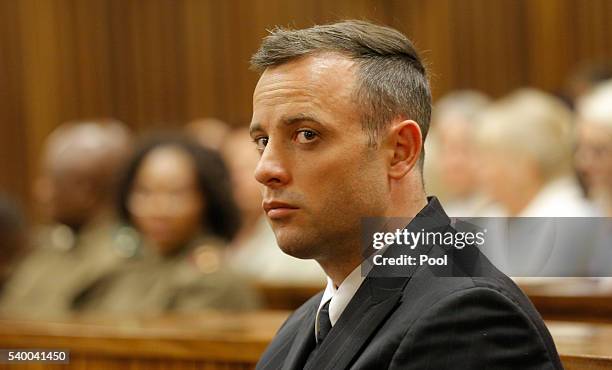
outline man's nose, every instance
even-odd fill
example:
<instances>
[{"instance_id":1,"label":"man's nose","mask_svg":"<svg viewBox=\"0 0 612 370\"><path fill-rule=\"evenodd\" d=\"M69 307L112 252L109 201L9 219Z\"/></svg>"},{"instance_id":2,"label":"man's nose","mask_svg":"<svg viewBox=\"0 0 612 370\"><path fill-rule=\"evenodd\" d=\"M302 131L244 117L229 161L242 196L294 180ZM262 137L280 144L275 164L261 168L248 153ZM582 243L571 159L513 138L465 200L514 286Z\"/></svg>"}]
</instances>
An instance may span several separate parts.
<instances>
[{"instance_id":1,"label":"man's nose","mask_svg":"<svg viewBox=\"0 0 612 370\"><path fill-rule=\"evenodd\" d=\"M254 176L258 182L268 187L276 188L284 186L290 182L290 176L288 170L284 162L282 153L276 149L269 143L264 150L255 170Z\"/></svg>"}]
</instances>

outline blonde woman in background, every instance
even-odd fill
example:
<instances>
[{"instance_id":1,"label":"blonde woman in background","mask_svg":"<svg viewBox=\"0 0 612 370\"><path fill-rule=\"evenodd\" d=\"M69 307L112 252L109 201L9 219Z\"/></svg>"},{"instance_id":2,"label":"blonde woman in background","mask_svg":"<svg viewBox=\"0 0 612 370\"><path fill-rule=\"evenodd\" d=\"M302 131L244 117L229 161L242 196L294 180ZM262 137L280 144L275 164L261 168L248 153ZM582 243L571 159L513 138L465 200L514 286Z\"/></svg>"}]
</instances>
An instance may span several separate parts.
<instances>
[{"instance_id":1,"label":"blonde woman in background","mask_svg":"<svg viewBox=\"0 0 612 370\"><path fill-rule=\"evenodd\" d=\"M590 237L588 220L582 221L552 219L559 217L592 217L597 213L584 197L572 170L573 136L571 112L557 98L533 89L521 89L500 100L481 114L476 135L476 140L481 162L481 185L488 195L504 207L507 216L516 217L494 223L497 228L489 227L489 245L485 248L487 256L503 271L512 276L586 276L593 243Z\"/></svg>"},{"instance_id":2,"label":"blonde woman in background","mask_svg":"<svg viewBox=\"0 0 612 370\"><path fill-rule=\"evenodd\" d=\"M560 100L545 93L532 89L521 89L504 98L485 111L479 118L480 123L476 135L482 167L481 172L481 184L489 195L503 206L509 216L534 217L581 217L594 215L594 209L585 199L572 172L573 131L571 113Z\"/></svg>"}]
</instances>

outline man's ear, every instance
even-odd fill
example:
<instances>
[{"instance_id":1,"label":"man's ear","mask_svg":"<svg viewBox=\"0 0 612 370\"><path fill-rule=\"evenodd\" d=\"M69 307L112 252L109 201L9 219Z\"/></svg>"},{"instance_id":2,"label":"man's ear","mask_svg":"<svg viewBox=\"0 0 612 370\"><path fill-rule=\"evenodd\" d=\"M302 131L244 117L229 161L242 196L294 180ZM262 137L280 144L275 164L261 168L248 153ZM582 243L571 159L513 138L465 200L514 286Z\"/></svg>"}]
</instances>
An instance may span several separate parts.
<instances>
[{"instance_id":1,"label":"man's ear","mask_svg":"<svg viewBox=\"0 0 612 370\"><path fill-rule=\"evenodd\" d=\"M419 126L414 120L404 120L402 121L394 122L388 132L388 143L391 156L389 164L389 177L396 179L401 179L414 168L418 161L422 150L422 134Z\"/></svg>"}]
</instances>

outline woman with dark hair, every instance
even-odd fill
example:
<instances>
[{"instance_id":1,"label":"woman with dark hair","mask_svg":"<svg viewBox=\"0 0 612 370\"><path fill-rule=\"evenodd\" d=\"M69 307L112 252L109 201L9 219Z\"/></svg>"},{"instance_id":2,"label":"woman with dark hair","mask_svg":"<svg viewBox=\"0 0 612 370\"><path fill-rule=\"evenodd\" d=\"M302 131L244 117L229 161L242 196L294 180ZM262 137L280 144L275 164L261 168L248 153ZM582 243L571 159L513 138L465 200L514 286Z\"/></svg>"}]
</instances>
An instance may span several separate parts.
<instances>
[{"instance_id":1,"label":"woman with dark hair","mask_svg":"<svg viewBox=\"0 0 612 370\"><path fill-rule=\"evenodd\" d=\"M198 233L217 237L227 242L231 240L240 227L239 212L232 196L229 174L221 158L218 154L182 137L160 137L149 140L137 150L132 160L127 167L119 188L119 207L120 215L126 222L135 226L141 231L144 237L164 254L171 254L177 247L191 239Z\"/></svg>"},{"instance_id":2,"label":"woman with dark hair","mask_svg":"<svg viewBox=\"0 0 612 370\"><path fill-rule=\"evenodd\" d=\"M220 250L232 239L240 226L238 209L232 196L228 173L219 155L215 152L205 149L185 138L163 136L146 141L135 153L128 165L120 183L118 204L120 215L126 224L135 229L142 245L142 258L116 270L96 283L79 301L82 311L110 313L157 313L173 311L187 311L207 308L226 309L242 309L255 307L256 297L249 287L223 266Z\"/></svg>"}]
</instances>

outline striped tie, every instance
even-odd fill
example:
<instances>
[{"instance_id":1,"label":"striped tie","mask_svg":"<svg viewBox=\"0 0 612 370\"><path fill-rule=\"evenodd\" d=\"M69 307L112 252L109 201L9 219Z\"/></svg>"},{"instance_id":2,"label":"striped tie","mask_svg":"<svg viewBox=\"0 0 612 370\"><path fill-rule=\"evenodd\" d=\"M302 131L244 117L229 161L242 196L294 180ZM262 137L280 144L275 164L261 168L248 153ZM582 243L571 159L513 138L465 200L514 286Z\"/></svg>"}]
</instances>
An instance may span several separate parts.
<instances>
[{"instance_id":1,"label":"striped tie","mask_svg":"<svg viewBox=\"0 0 612 370\"><path fill-rule=\"evenodd\" d=\"M316 338L317 344L321 344L331 329L332 327L331 321L329 315L329 307L331 300L328 300L320 309L318 318L319 322L319 329Z\"/></svg>"}]
</instances>

